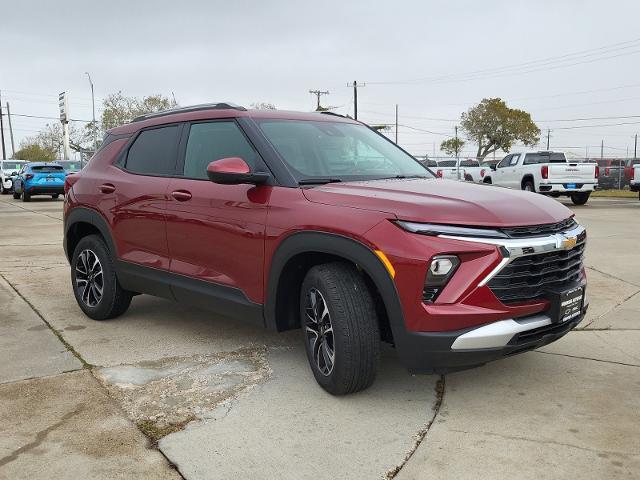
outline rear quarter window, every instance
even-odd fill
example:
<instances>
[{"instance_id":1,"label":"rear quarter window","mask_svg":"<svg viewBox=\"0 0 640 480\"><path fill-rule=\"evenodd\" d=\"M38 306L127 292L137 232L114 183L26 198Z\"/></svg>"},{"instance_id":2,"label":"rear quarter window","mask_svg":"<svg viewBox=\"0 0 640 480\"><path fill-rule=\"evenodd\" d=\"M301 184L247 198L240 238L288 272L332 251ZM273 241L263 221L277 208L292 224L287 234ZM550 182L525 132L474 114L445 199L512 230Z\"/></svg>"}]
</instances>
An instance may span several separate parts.
<instances>
[{"instance_id":1,"label":"rear quarter window","mask_svg":"<svg viewBox=\"0 0 640 480\"><path fill-rule=\"evenodd\" d=\"M128 171L135 173L156 176L171 175L175 173L179 132L181 127L177 125L172 125L142 131L136 138L130 147L127 154L124 168Z\"/></svg>"}]
</instances>

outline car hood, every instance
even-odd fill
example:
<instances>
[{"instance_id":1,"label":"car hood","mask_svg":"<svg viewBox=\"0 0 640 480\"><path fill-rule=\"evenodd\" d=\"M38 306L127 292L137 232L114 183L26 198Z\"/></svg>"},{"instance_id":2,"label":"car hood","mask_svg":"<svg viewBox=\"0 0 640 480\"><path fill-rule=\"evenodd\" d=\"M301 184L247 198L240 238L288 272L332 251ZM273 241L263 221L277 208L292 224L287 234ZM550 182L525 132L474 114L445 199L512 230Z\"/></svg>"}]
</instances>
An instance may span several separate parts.
<instances>
[{"instance_id":1,"label":"car hood","mask_svg":"<svg viewBox=\"0 0 640 480\"><path fill-rule=\"evenodd\" d=\"M495 186L440 179L391 179L371 181L335 183L304 189L304 195L311 202L370 210L388 213L399 219L411 221L476 226L508 227L545 224L559 222L573 215L571 210L555 200L539 194L508 189Z\"/></svg>"}]
</instances>

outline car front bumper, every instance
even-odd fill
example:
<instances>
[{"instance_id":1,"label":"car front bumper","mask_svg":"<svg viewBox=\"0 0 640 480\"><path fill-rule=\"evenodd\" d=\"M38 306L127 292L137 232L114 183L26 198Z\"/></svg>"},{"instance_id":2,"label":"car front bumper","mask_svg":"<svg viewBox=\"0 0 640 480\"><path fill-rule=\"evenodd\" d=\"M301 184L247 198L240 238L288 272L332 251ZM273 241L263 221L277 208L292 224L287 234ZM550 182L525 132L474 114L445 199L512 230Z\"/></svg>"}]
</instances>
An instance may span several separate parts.
<instances>
[{"instance_id":1,"label":"car front bumper","mask_svg":"<svg viewBox=\"0 0 640 480\"><path fill-rule=\"evenodd\" d=\"M550 317L544 314L539 314L517 319L502 320L478 327L452 332L431 332L411 333L405 339L403 356L405 364L412 373L434 373L441 374L473 368L501 358L536 349L558 340L578 325L584 317L589 306L585 303L581 315L571 320L561 323L553 323Z\"/></svg>"}]
</instances>

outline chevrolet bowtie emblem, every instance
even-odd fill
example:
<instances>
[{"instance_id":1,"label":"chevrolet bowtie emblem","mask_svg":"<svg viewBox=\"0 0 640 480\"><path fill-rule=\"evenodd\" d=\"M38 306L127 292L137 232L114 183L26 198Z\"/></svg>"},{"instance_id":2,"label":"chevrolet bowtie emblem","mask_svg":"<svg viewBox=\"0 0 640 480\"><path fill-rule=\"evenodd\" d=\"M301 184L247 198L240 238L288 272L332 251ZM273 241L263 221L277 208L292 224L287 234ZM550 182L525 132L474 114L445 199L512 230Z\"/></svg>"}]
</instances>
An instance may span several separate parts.
<instances>
[{"instance_id":1,"label":"chevrolet bowtie emblem","mask_svg":"<svg viewBox=\"0 0 640 480\"><path fill-rule=\"evenodd\" d=\"M571 237L565 237L561 242L560 247L566 250L569 250L575 247L577 243L577 237L573 236Z\"/></svg>"}]
</instances>

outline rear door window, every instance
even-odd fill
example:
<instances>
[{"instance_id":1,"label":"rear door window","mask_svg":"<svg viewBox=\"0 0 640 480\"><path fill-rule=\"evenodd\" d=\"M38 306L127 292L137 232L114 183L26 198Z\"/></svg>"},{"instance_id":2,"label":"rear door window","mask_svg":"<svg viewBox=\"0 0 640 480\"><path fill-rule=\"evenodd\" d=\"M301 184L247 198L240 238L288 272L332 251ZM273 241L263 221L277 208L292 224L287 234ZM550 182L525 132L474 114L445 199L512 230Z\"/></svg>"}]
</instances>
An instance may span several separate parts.
<instances>
[{"instance_id":1,"label":"rear door window","mask_svg":"<svg viewBox=\"0 0 640 480\"><path fill-rule=\"evenodd\" d=\"M230 157L240 157L247 163L252 170L256 167L258 154L234 121L214 121L216 122L197 123L191 125L187 142L183 171L183 175L188 178L201 179L207 179L207 166L211 162Z\"/></svg>"},{"instance_id":2,"label":"rear door window","mask_svg":"<svg viewBox=\"0 0 640 480\"><path fill-rule=\"evenodd\" d=\"M129 149L125 164L125 169L134 173L157 176L174 175L176 164L177 150L180 126L175 125L141 131Z\"/></svg>"}]
</instances>

